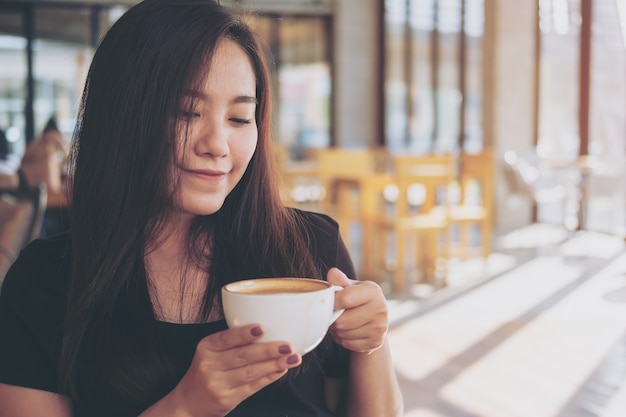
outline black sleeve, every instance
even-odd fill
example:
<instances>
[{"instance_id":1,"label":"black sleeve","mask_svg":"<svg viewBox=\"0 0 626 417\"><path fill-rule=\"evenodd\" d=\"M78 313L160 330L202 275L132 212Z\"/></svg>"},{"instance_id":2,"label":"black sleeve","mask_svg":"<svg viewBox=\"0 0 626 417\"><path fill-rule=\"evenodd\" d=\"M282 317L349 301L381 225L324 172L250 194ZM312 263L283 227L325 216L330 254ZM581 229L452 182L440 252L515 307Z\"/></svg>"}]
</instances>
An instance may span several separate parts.
<instances>
[{"instance_id":1,"label":"black sleeve","mask_svg":"<svg viewBox=\"0 0 626 417\"><path fill-rule=\"evenodd\" d=\"M349 252L339 232L337 232L337 242L336 259L335 266L341 270L351 279L357 279L356 270Z\"/></svg>"},{"instance_id":2,"label":"black sleeve","mask_svg":"<svg viewBox=\"0 0 626 417\"><path fill-rule=\"evenodd\" d=\"M42 241L36 241L22 252L7 274L0 293L0 332L2 339L0 346L0 382L7 384L49 391L58 392L57 381L58 357L62 318L64 313L63 296L54 277L59 272L58 263L53 262Z\"/></svg>"},{"instance_id":3,"label":"black sleeve","mask_svg":"<svg viewBox=\"0 0 626 417\"><path fill-rule=\"evenodd\" d=\"M297 210L305 221L306 227L306 232L309 236L311 253L313 254L324 279L328 271L332 267L336 267L343 271L350 279L356 279L356 271L350 255L339 231L339 225L335 220L324 214Z\"/></svg>"}]
</instances>

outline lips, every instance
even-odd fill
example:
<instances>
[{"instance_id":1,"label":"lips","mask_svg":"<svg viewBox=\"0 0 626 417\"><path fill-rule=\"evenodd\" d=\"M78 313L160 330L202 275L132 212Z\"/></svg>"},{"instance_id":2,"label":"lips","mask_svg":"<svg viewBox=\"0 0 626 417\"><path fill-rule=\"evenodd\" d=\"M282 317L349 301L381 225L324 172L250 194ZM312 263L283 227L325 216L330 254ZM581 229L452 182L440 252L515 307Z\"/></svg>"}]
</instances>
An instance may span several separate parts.
<instances>
[{"instance_id":1,"label":"lips","mask_svg":"<svg viewBox=\"0 0 626 417\"><path fill-rule=\"evenodd\" d=\"M190 170L192 169L186 171L192 174L206 176L222 176L224 175L229 171L221 170L204 169L200 170Z\"/></svg>"},{"instance_id":2,"label":"lips","mask_svg":"<svg viewBox=\"0 0 626 417\"><path fill-rule=\"evenodd\" d=\"M217 169L186 169L183 171L191 176L191 177L206 183L214 183L221 182L226 176L229 171L225 170Z\"/></svg>"}]
</instances>

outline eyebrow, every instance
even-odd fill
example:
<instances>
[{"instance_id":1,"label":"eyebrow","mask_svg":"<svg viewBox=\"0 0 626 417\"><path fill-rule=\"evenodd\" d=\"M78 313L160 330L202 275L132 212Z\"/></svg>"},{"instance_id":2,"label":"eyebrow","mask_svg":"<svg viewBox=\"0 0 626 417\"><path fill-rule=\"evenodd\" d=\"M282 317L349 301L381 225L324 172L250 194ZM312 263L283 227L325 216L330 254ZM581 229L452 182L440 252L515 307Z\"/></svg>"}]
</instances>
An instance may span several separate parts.
<instances>
[{"instance_id":1,"label":"eyebrow","mask_svg":"<svg viewBox=\"0 0 626 417\"><path fill-rule=\"evenodd\" d=\"M244 96L239 96L235 98L234 102L237 103L247 103L258 104L258 101L256 97L251 96L247 96L243 95Z\"/></svg>"},{"instance_id":2,"label":"eyebrow","mask_svg":"<svg viewBox=\"0 0 626 417\"><path fill-rule=\"evenodd\" d=\"M234 98L232 102L236 104L241 103L245 103L258 104L257 97L245 95L241 95ZM208 100L207 95L202 92L196 90L186 89L184 91L184 95L193 98L204 100Z\"/></svg>"}]
</instances>

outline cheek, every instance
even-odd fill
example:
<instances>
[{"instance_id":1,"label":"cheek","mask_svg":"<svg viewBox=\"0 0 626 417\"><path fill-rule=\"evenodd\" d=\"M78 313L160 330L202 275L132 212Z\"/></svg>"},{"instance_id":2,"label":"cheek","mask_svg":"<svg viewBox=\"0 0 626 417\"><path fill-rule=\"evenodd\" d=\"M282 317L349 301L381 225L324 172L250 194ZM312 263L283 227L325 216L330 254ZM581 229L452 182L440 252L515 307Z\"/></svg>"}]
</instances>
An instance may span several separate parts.
<instances>
[{"instance_id":1,"label":"cheek","mask_svg":"<svg viewBox=\"0 0 626 417\"><path fill-rule=\"evenodd\" d=\"M256 134L244 140L238 141L234 147L230 147L237 164L244 170L248 165L256 149L258 141L258 137Z\"/></svg>"}]
</instances>

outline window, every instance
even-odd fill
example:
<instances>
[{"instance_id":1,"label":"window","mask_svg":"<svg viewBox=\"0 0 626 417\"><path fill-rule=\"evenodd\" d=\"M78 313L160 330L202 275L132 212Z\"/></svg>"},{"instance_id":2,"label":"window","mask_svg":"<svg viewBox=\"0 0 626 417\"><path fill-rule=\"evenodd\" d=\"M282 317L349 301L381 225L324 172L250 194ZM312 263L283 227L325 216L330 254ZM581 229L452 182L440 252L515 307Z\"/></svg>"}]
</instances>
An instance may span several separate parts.
<instances>
[{"instance_id":1,"label":"window","mask_svg":"<svg viewBox=\"0 0 626 417\"><path fill-rule=\"evenodd\" d=\"M22 154L24 150L25 117L24 110L26 101L25 82L24 76L27 72L27 63L25 58L26 41L21 35L23 31L23 23L22 14L18 11L0 9L0 62L4 63L0 67L0 128L5 132L10 143L10 153Z\"/></svg>"},{"instance_id":2,"label":"window","mask_svg":"<svg viewBox=\"0 0 626 417\"><path fill-rule=\"evenodd\" d=\"M623 156L626 150L626 2L619 0L596 0L594 4L592 26L590 98L589 154L605 157Z\"/></svg>"},{"instance_id":3,"label":"window","mask_svg":"<svg viewBox=\"0 0 626 417\"><path fill-rule=\"evenodd\" d=\"M431 152L455 152L462 146L469 151L478 152L482 147L482 46L484 7L482 0L385 0L385 143L393 151L407 150L420 154Z\"/></svg>"},{"instance_id":4,"label":"window","mask_svg":"<svg viewBox=\"0 0 626 417\"><path fill-rule=\"evenodd\" d=\"M579 97L580 23L580 5L578 1L560 0L540 0L539 5L539 24L541 39L539 102L539 136L537 140L538 152L541 156L577 157L579 151L578 114Z\"/></svg>"},{"instance_id":5,"label":"window","mask_svg":"<svg viewBox=\"0 0 626 417\"><path fill-rule=\"evenodd\" d=\"M87 71L93 51L93 46L101 35L121 14L124 8L73 3L28 4L20 5L0 3L0 60L3 64L0 68L0 129L5 129L12 144L12 153L22 154L28 141L33 139L43 128L50 116L56 116L59 127L68 138L71 134L74 126L75 117ZM33 58L29 66L29 56Z\"/></svg>"}]
</instances>

